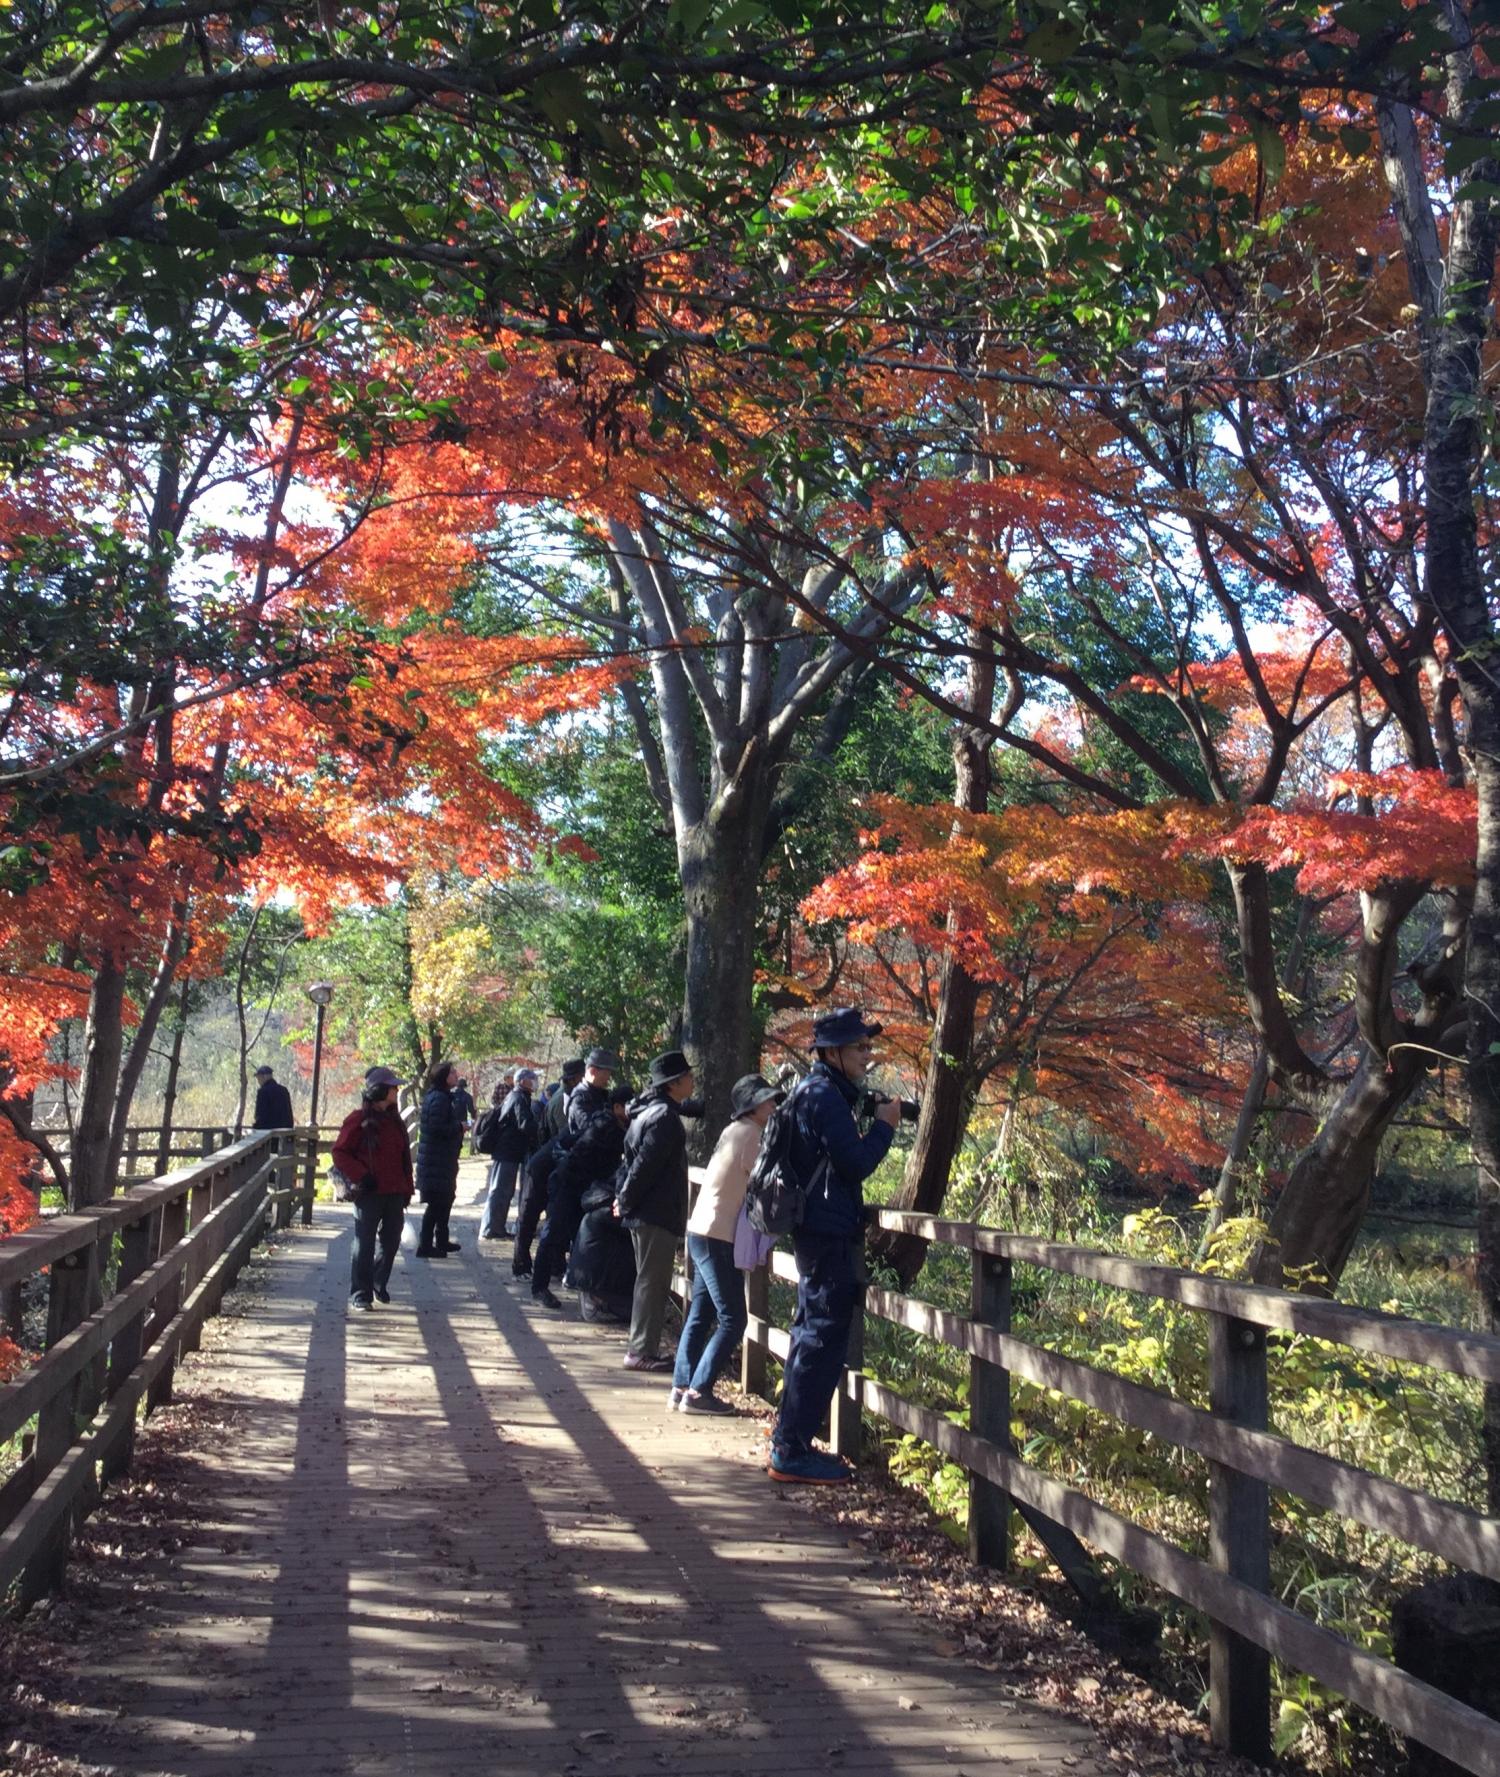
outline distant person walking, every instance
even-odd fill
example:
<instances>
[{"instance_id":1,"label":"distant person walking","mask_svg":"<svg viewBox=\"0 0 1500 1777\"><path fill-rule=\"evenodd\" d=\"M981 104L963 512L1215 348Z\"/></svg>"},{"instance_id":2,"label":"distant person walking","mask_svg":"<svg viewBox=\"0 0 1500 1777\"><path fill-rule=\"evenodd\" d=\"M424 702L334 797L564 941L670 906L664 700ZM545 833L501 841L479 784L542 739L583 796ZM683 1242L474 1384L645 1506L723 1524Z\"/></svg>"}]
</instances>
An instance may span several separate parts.
<instances>
[{"instance_id":1,"label":"distant person walking","mask_svg":"<svg viewBox=\"0 0 1500 1777\"><path fill-rule=\"evenodd\" d=\"M687 1413L732 1414L734 1409L714 1395L714 1388L747 1325L743 1274L736 1268L734 1246L735 1227L759 1149L762 1132L782 1094L757 1074L738 1079L731 1092L732 1120L722 1132L709 1163L704 1182L687 1222L688 1252L693 1268L693 1291L678 1345L669 1405Z\"/></svg>"},{"instance_id":2,"label":"distant person walking","mask_svg":"<svg viewBox=\"0 0 1500 1777\"><path fill-rule=\"evenodd\" d=\"M291 1098L287 1087L274 1078L274 1071L270 1065L263 1064L255 1070L257 1087L252 1128L256 1130L280 1130L294 1128L294 1121Z\"/></svg>"},{"instance_id":3,"label":"distant person walking","mask_svg":"<svg viewBox=\"0 0 1500 1777\"><path fill-rule=\"evenodd\" d=\"M332 1149L333 1164L354 1186L355 1243L351 1262L350 1307L369 1311L374 1301L389 1303L388 1285L401 1238L406 1208L413 1193L413 1169L410 1142L398 1108L399 1076L390 1069L375 1067L368 1072L360 1106L344 1120ZM374 1257L378 1239L379 1258Z\"/></svg>"},{"instance_id":4,"label":"distant person walking","mask_svg":"<svg viewBox=\"0 0 1500 1777\"><path fill-rule=\"evenodd\" d=\"M505 1237L511 1204L521 1169L539 1147L539 1109L532 1100L539 1081L535 1070L521 1068L515 1076L515 1084L487 1133L488 1151L493 1157L480 1238L499 1241Z\"/></svg>"},{"instance_id":5,"label":"distant person walking","mask_svg":"<svg viewBox=\"0 0 1500 1777\"><path fill-rule=\"evenodd\" d=\"M460 1077L453 1092L454 1104L467 1128L474 1120L476 1106L466 1078Z\"/></svg>"},{"instance_id":6,"label":"distant person walking","mask_svg":"<svg viewBox=\"0 0 1500 1777\"><path fill-rule=\"evenodd\" d=\"M671 1050L651 1061L648 1089L631 1104L617 1203L618 1214L630 1232L637 1261L628 1347L622 1366L633 1371L658 1371L669 1367L659 1350L676 1249L686 1230L689 1197L686 1140L681 1107L691 1096L695 1080L684 1053Z\"/></svg>"},{"instance_id":7,"label":"distant person walking","mask_svg":"<svg viewBox=\"0 0 1500 1777\"><path fill-rule=\"evenodd\" d=\"M454 1095L459 1082L459 1070L453 1062L440 1061L428 1070L420 1112L416 1181L425 1206L417 1251L419 1257L440 1258L460 1248L449 1236L449 1218L454 1200L465 1126Z\"/></svg>"}]
</instances>

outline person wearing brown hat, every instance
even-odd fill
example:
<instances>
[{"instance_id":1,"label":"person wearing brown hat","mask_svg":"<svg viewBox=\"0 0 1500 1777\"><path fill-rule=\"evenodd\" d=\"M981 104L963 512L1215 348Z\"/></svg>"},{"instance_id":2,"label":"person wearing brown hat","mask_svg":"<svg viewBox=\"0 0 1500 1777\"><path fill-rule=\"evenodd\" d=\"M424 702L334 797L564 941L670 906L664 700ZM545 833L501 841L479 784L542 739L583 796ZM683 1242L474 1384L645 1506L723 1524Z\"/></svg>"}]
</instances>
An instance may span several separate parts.
<instances>
[{"instance_id":1,"label":"person wearing brown hat","mask_svg":"<svg viewBox=\"0 0 1500 1777\"><path fill-rule=\"evenodd\" d=\"M369 1310L374 1300L389 1303L388 1286L414 1184L411 1145L397 1105L400 1077L389 1068L375 1067L367 1071L361 1105L346 1118L333 1145L332 1163L354 1186L355 1243L351 1262L350 1307ZM380 1248L379 1260L375 1259L377 1236Z\"/></svg>"},{"instance_id":2,"label":"person wearing brown hat","mask_svg":"<svg viewBox=\"0 0 1500 1777\"><path fill-rule=\"evenodd\" d=\"M691 1096L695 1079L683 1052L669 1051L652 1059L648 1087L632 1104L615 1207L632 1236L637 1268L629 1338L623 1366L632 1371L661 1371L669 1366L659 1351L676 1250L686 1230L689 1197L686 1139L680 1106Z\"/></svg>"},{"instance_id":3,"label":"person wearing brown hat","mask_svg":"<svg viewBox=\"0 0 1500 1777\"><path fill-rule=\"evenodd\" d=\"M679 1341L668 1406L689 1413L731 1415L734 1409L714 1395L714 1383L724 1369L747 1325L743 1275L735 1265L734 1233L763 1130L782 1094L757 1074L739 1078L731 1091L732 1119L719 1137L687 1224L688 1253L693 1269L693 1291Z\"/></svg>"}]
</instances>

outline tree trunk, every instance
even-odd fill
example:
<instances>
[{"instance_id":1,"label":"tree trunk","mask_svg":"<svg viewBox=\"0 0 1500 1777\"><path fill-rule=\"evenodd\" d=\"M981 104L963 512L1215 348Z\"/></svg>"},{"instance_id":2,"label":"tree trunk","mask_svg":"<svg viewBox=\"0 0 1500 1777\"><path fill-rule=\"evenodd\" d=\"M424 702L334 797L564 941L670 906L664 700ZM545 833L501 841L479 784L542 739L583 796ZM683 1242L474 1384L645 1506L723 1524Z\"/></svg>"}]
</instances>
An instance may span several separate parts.
<instances>
[{"instance_id":1,"label":"tree trunk","mask_svg":"<svg viewBox=\"0 0 1500 1777\"><path fill-rule=\"evenodd\" d=\"M1408 107L1387 102L1378 109L1383 164L1402 238L1409 283L1422 320L1422 358L1428 398L1424 419L1425 537L1423 596L1444 626L1465 709L1465 748L1477 793L1478 833L1474 897L1468 932L1464 990L1472 1140L1477 1169L1479 1286L1486 1330L1500 1333L1500 666L1480 549L1476 497L1485 447L1482 351L1490 324L1500 211L1491 194L1500 180L1500 158L1490 153L1468 164L1462 177L1473 194L1449 200L1445 252L1416 123ZM1445 59L1447 121L1465 125L1486 88L1476 80L1467 6L1446 0L1440 11L1450 44ZM1487 1467L1489 1510L1500 1513L1500 1384L1485 1389L1482 1445Z\"/></svg>"},{"instance_id":2,"label":"tree trunk","mask_svg":"<svg viewBox=\"0 0 1500 1777\"><path fill-rule=\"evenodd\" d=\"M85 1035L78 1110L71 1153L69 1209L80 1210L106 1200L114 1191L112 1127L123 1049L123 1026L126 984L124 967L108 954L100 962L92 984Z\"/></svg>"},{"instance_id":3,"label":"tree trunk","mask_svg":"<svg viewBox=\"0 0 1500 1777\"><path fill-rule=\"evenodd\" d=\"M246 980L251 949L264 908L263 903L256 906L246 931L237 960L235 979L235 1002L237 1033L238 1098L233 1125L237 1137L243 1134L248 1090L248 1055L249 1051L248 1014L246 1000Z\"/></svg>"},{"instance_id":4,"label":"tree trunk","mask_svg":"<svg viewBox=\"0 0 1500 1777\"><path fill-rule=\"evenodd\" d=\"M1380 1145L1392 1120L1409 1100L1426 1073L1425 1063L1406 1059L1388 1064L1366 1052L1357 1070L1324 1113L1315 1137L1299 1154L1269 1222L1270 1238L1256 1261L1256 1278L1261 1282L1280 1286L1290 1272L1313 1274L1305 1281L1294 1279L1299 1287L1329 1292L1341 1276L1366 1213Z\"/></svg>"},{"instance_id":5,"label":"tree trunk","mask_svg":"<svg viewBox=\"0 0 1500 1777\"><path fill-rule=\"evenodd\" d=\"M1240 1184L1244 1166L1253 1142L1257 1121L1264 1107L1270 1075L1269 1058L1263 1046L1257 1046L1255 1058L1242 1100L1235 1127L1218 1176L1204 1230L1195 1257L1200 1263L1207 1255L1212 1237L1237 1212Z\"/></svg>"},{"instance_id":6,"label":"tree trunk","mask_svg":"<svg viewBox=\"0 0 1500 1777\"><path fill-rule=\"evenodd\" d=\"M755 1070L758 1060L754 991L757 939L756 896L761 870L768 797L764 786L756 785L751 794L718 799L704 820L679 831L677 847L685 910L685 979L682 1045L697 1074L697 1093L705 1102L705 1116L690 1128L690 1145L696 1157L704 1158L730 1116L730 1092L736 1078Z\"/></svg>"},{"instance_id":7,"label":"tree trunk","mask_svg":"<svg viewBox=\"0 0 1500 1777\"><path fill-rule=\"evenodd\" d=\"M979 1083L973 1064L976 1021L983 987L958 961L950 947L944 955L919 1120L902 1182L889 1207L933 1215L941 1213L953 1167L977 1098ZM993 776L990 746L985 733L962 727L954 737L955 806L974 815L987 811ZM903 1288L909 1288L925 1260L927 1243L912 1235L884 1236L876 1245L881 1256L896 1269ZM984 719L992 715L995 676L992 663L975 656L970 672L969 705ZM949 932L955 927L950 913Z\"/></svg>"},{"instance_id":8,"label":"tree trunk","mask_svg":"<svg viewBox=\"0 0 1500 1777\"><path fill-rule=\"evenodd\" d=\"M178 1007L178 1016L169 1053L155 1169L158 1177L168 1171L170 1167L174 1112L180 1074L182 1052L186 1033L191 985L185 981L182 985Z\"/></svg>"}]
</instances>

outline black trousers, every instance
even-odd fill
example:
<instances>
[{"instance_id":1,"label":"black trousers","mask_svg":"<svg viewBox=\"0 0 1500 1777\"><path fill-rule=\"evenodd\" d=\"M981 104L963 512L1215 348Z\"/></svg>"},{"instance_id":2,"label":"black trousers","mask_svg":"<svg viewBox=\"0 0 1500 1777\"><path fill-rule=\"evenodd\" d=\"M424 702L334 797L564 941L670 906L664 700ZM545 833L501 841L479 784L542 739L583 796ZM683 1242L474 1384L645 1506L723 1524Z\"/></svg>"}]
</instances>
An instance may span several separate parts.
<instances>
[{"instance_id":1,"label":"black trousers","mask_svg":"<svg viewBox=\"0 0 1500 1777\"><path fill-rule=\"evenodd\" d=\"M350 1299L370 1303L376 1288L384 1288L388 1284L404 1226L406 1200L402 1195L371 1193L357 1198L354 1204L354 1246L351 1264ZM380 1249L378 1260L375 1254L377 1235Z\"/></svg>"},{"instance_id":2,"label":"black trousers","mask_svg":"<svg viewBox=\"0 0 1500 1777\"><path fill-rule=\"evenodd\" d=\"M517 1217L517 1228L513 1253L513 1272L524 1274L532 1269L532 1244L547 1201L547 1187L532 1180L529 1173L523 1173L524 1184Z\"/></svg>"},{"instance_id":3,"label":"black trousers","mask_svg":"<svg viewBox=\"0 0 1500 1777\"><path fill-rule=\"evenodd\" d=\"M454 1200L454 1193L441 1197L429 1196L426 1201L421 1225L418 1249L419 1253L446 1252L449 1242L449 1219Z\"/></svg>"},{"instance_id":4,"label":"black trousers","mask_svg":"<svg viewBox=\"0 0 1500 1777\"><path fill-rule=\"evenodd\" d=\"M537 1250L532 1279L532 1292L537 1295L548 1288L553 1277L563 1275L567 1252L577 1234L582 1218L582 1199L586 1183L565 1180L559 1185L555 1171L548 1196L546 1222Z\"/></svg>"}]
</instances>

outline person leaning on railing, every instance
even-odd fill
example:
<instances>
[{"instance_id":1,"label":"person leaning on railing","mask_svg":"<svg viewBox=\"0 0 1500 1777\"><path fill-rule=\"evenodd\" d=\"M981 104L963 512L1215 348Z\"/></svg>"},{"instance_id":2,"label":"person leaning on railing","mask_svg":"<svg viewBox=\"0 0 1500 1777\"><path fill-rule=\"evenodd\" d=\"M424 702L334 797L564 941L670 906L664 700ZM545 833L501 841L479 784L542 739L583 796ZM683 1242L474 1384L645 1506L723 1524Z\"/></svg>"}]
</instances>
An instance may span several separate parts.
<instances>
[{"instance_id":1,"label":"person leaning on railing","mask_svg":"<svg viewBox=\"0 0 1500 1777\"><path fill-rule=\"evenodd\" d=\"M390 1069L376 1066L367 1072L361 1105L344 1120L332 1150L333 1165L354 1187L355 1244L351 1263L350 1306L369 1311L373 1300L389 1303L388 1285L402 1233L406 1208L415 1187L410 1141L398 1108L399 1076ZM374 1257L378 1237L381 1256Z\"/></svg>"},{"instance_id":2,"label":"person leaning on railing","mask_svg":"<svg viewBox=\"0 0 1500 1777\"><path fill-rule=\"evenodd\" d=\"M731 1093L731 1121L720 1135L687 1223L688 1253L693 1269L693 1288L676 1353L669 1407L686 1413L732 1415L736 1409L715 1395L714 1385L748 1326L743 1276L735 1261L735 1231L765 1126L783 1094L758 1074L737 1079Z\"/></svg>"}]
</instances>

